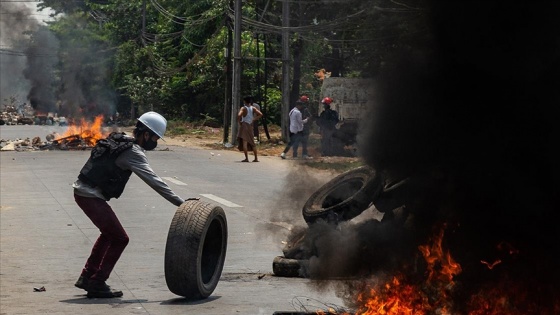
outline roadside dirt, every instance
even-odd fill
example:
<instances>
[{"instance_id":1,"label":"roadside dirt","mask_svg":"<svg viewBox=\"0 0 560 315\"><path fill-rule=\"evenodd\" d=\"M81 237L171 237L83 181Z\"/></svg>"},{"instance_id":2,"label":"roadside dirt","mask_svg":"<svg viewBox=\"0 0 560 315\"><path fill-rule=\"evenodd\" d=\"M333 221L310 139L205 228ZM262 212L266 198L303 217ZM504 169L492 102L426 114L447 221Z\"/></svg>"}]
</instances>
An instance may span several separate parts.
<instances>
[{"instance_id":1,"label":"roadside dirt","mask_svg":"<svg viewBox=\"0 0 560 315\"><path fill-rule=\"evenodd\" d=\"M228 147L222 143L224 136L222 128L213 128L204 126L198 129L190 129L180 134L172 135L166 137L166 144L187 147L196 147L215 150L229 150L238 151L237 147ZM312 133L309 138L308 151L312 159L306 160L306 164L310 164L318 168L332 168L328 165L316 166L316 164L329 164L335 168L345 168L344 165L348 163L348 167L361 163L361 158L353 156L350 152L347 156L338 156L322 157L320 153L320 134ZM269 140L265 133L261 128L260 135L260 141L257 148L259 155L266 156L280 156L286 145L286 144L281 138L281 132L279 127L274 126L269 128ZM287 155L289 160L292 154L291 150ZM333 164L341 165L343 166L334 166ZM301 155L301 146L299 152Z\"/></svg>"}]
</instances>

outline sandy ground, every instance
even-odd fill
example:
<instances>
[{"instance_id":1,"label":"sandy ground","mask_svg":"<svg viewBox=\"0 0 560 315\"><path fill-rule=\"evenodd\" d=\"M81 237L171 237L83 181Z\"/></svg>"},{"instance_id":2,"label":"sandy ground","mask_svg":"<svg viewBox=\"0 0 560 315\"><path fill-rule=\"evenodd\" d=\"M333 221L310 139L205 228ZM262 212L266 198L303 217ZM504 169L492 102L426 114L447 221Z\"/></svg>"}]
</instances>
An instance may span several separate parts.
<instances>
[{"instance_id":1,"label":"sandy ground","mask_svg":"<svg viewBox=\"0 0 560 315\"><path fill-rule=\"evenodd\" d=\"M214 127L185 125L181 130L168 128L163 145L186 147L193 147L210 150L223 150L239 152L236 146L231 148L231 136L224 145L224 134L223 129ZM321 139L319 133L312 133L309 138L308 145L308 152L312 159L304 160L301 159L301 146L298 153L300 157L298 160L304 164L309 165L314 164L316 168L324 169L339 170L350 167L355 163L361 163L361 158L349 155L348 156L322 157L320 153L320 145ZM270 126L268 136L261 126L257 148L259 156L275 156L279 158L286 145L281 136L280 126ZM67 131L59 129L63 127L49 126L40 126L36 133L29 137L29 141L33 138L38 138L38 141L42 141L45 137L51 136L57 139L66 135ZM108 134L113 131L121 131L131 135L134 127L131 126L127 127L103 127L102 134ZM25 139L26 135L18 135L13 139L7 136L6 141L21 139ZM292 155L292 149L287 154L287 159L290 160ZM11 151L15 149L15 142L6 144L12 146ZM10 150L2 145L3 150ZM12 130L9 126L6 130ZM353 149L349 148L348 153ZM252 151L248 153L252 156Z\"/></svg>"},{"instance_id":2,"label":"sandy ground","mask_svg":"<svg viewBox=\"0 0 560 315\"><path fill-rule=\"evenodd\" d=\"M237 147L229 147L223 143L223 129L219 128L202 127L200 130L189 130L185 133L180 135L174 135L166 137L166 144L171 145L190 147L197 147L215 150L229 150L238 151ZM281 138L281 133L279 129L274 127L269 129L270 140L266 137L265 133L261 129L260 138L257 149L260 156L280 156L286 145L286 144ZM316 133L311 133L309 140L308 151L310 156L314 158L310 161L316 162L333 163L353 163L357 162L361 159L357 157L321 157L320 150L320 135ZM291 157L293 151L290 150L287 156ZM301 157L301 146L299 152Z\"/></svg>"}]
</instances>

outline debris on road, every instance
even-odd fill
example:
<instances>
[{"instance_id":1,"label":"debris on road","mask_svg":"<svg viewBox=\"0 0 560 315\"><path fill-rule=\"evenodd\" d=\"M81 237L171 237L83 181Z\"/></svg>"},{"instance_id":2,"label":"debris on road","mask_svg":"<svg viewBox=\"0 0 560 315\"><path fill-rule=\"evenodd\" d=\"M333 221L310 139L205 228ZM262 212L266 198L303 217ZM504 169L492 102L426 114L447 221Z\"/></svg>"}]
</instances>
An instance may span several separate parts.
<instances>
[{"instance_id":1,"label":"debris on road","mask_svg":"<svg viewBox=\"0 0 560 315\"><path fill-rule=\"evenodd\" d=\"M43 141L39 136L32 138L19 139L17 138L12 140L0 139L0 151L24 151L47 150L84 150L93 148L99 139L93 135L83 134L85 135L75 134L60 138L60 135L56 133L51 133L46 136L46 141Z\"/></svg>"},{"instance_id":2,"label":"debris on road","mask_svg":"<svg viewBox=\"0 0 560 315\"><path fill-rule=\"evenodd\" d=\"M46 290L47 289L43 286L41 287L34 287L33 290L35 292L45 292Z\"/></svg>"}]
</instances>

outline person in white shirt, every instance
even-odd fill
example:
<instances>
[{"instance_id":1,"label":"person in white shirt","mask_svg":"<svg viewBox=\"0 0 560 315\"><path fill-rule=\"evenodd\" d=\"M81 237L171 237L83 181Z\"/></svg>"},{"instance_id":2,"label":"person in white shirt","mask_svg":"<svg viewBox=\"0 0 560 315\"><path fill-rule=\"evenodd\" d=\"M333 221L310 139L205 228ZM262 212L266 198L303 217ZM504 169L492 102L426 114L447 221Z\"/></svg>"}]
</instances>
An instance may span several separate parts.
<instances>
[{"instance_id":1,"label":"person in white shirt","mask_svg":"<svg viewBox=\"0 0 560 315\"><path fill-rule=\"evenodd\" d=\"M281 154L281 158L284 159L286 158L286 154L293 146L293 158L297 158L299 145L302 139L303 134L304 124L308 122L308 118L304 119L303 120L301 111L304 105L300 100L298 100L295 107L291 110L289 114L290 120L290 138L289 142Z\"/></svg>"},{"instance_id":2,"label":"person in white shirt","mask_svg":"<svg viewBox=\"0 0 560 315\"><path fill-rule=\"evenodd\" d=\"M260 141L260 137L258 125L259 125L259 120L255 120L253 124L253 128L254 138L256 139L257 143ZM253 107L262 112L261 109L260 105L258 103L254 102L254 98L252 96L250 102Z\"/></svg>"},{"instance_id":3,"label":"person in white shirt","mask_svg":"<svg viewBox=\"0 0 560 315\"><path fill-rule=\"evenodd\" d=\"M254 141L253 126L254 122L262 117L262 113L251 104L252 98L251 96L248 96L243 99L245 105L239 109L238 116L239 128L237 137L238 145L238 149L244 152L245 159L240 162L249 162L248 155L248 151L252 149L254 156L253 162L259 162L257 154L257 149L256 145Z\"/></svg>"}]
</instances>

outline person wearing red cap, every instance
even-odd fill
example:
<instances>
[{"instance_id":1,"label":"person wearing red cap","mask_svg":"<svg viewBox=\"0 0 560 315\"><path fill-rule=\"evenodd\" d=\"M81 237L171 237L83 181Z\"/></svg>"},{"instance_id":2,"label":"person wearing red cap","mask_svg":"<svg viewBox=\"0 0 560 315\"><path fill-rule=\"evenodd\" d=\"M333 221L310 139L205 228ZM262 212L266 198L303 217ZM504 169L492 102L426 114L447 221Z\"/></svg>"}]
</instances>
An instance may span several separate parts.
<instances>
[{"instance_id":1,"label":"person wearing red cap","mask_svg":"<svg viewBox=\"0 0 560 315\"><path fill-rule=\"evenodd\" d=\"M321 137L321 146L322 156L330 156L334 155L333 145L332 140L334 133L336 129L336 125L339 121L339 117L336 111L331 109L331 103L334 101L329 97L324 97L321 103L323 104L324 110L319 116L316 124L320 127Z\"/></svg>"}]
</instances>

